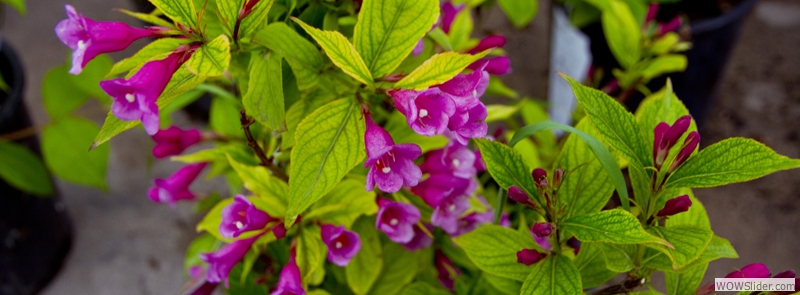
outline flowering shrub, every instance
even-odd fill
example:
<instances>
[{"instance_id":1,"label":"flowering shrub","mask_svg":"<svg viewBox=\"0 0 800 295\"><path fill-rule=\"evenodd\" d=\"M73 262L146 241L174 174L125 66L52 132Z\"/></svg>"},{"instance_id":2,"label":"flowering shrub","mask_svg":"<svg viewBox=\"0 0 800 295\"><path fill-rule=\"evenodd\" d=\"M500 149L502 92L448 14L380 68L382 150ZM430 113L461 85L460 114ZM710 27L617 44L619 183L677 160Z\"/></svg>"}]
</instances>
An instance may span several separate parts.
<instances>
[{"instance_id":1,"label":"flowering shrub","mask_svg":"<svg viewBox=\"0 0 800 295\"><path fill-rule=\"evenodd\" d=\"M132 56L111 66L99 87L112 98L111 111L91 146L97 148L114 136L141 123L156 143L152 155L188 164L166 179L155 179L148 195L155 202L199 201L210 210L196 228L203 233L187 250L187 267L192 283L188 294L208 294L220 287L230 294L451 294L614 294L646 289L654 272L665 272L670 295L712 292L700 283L710 261L738 256L728 241L712 232L705 210L690 190L751 180L777 171L800 167L800 161L782 156L754 140L739 138L726 139L698 151L700 137L694 122L669 85L645 99L634 115L605 93L566 77L586 115L574 127L551 122L536 103L523 99L516 106L486 105L482 95L506 89L494 76L511 72L508 58L503 55L504 38L496 34L481 40L470 39L471 15L466 6L432 0L299 1L261 0L174 1L150 0L158 9L152 14L127 13L157 26L141 29L118 23L92 21L67 5L68 18L57 25L55 34L74 51L70 73L78 74L99 54L121 50L140 37L158 38ZM187 130L165 124L171 104L195 100L197 89L214 94L209 131ZM225 176L230 187L229 198L206 197L189 189L207 167L211 176ZM535 7L519 1L499 1L515 25L529 21ZM729 277L770 277L767 266L753 264ZM487 122L505 120L509 128L489 136ZM182 154L186 148L204 141L214 142L213 147L190 154ZM551 128L572 133L558 146ZM631 59L623 65L634 70L638 54ZM518 129L518 113L527 125ZM775 276L794 277L793 271Z\"/></svg>"}]
</instances>

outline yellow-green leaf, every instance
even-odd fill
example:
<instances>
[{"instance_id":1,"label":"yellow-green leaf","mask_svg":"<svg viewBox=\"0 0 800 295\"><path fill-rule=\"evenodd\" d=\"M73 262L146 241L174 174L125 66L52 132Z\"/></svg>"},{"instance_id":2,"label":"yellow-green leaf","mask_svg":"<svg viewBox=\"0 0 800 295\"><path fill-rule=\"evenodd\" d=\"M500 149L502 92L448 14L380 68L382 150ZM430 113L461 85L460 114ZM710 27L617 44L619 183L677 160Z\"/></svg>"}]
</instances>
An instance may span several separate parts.
<instances>
[{"instance_id":1,"label":"yellow-green leaf","mask_svg":"<svg viewBox=\"0 0 800 295\"><path fill-rule=\"evenodd\" d=\"M275 132L281 132L286 131L285 113L283 87L282 74L282 57L274 53L265 55L259 52L254 52L250 59L249 71L250 75L247 91L242 99L242 103L247 113L252 116L266 127Z\"/></svg>"},{"instance_id":2,"label":"yellow-green leaf","mask_svg":"<svg viewBox=\"0 0 800 295\"><path fill-rule=\"evenodd\" d=\"M341 33L334 31L325 31L317 29L305 23L299 19L292 17L292 20L299 24L323 49L334 64L346 73L355 79L363 83L371 86L373 83L373 78L369 70L361 56L353 45Z\"/></svg>"},{"instance_id":3,"label":"yellow-green leaf","mask_svg":"<svg viewBox=\"0 0 800 295\"><path fill-rule=\"evenodd\" d=\"M469 65L487 55L492 50L487 50L474 55L457 53L458 52L448 52L436 54L394 85L395 88L421 90L433 85L440 84L451 79L461 72Z\"/></svg>"},{"instance_id":4,"label":"yellow-green leaf","mask_svg":"<svg viewBox=\"0 0 800 295\"><path fill-rule=\"evenodd\" d=\"M222 75L223 72L228 69L231 60L230 47L230 42L227 36L221 35L211 41L199 47L195 53L190 57L185 66L194 74L203 77L213 77Z\"/></svg>"}]
</instances>

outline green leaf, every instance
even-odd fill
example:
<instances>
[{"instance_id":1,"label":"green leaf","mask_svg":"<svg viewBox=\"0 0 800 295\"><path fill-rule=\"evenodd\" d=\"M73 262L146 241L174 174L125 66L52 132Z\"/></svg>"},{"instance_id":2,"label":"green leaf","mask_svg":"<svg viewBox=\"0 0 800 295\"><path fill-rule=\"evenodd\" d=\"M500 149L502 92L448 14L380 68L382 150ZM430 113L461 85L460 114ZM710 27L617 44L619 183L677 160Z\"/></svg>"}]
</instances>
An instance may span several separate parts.
<instances>
[{"instance_id":1,"label":"green leaf","mask_svg":"<svg viewBox=\"0 0 800 295\"><path fill-rule=\"evenodd\" d=\"M285 113L282 74L282 57L276 54L270 54L264 55L255 51L250 59L249 71L250 77L248 84L248 89L242 100L245 110L259 122L271 130L277 132L281 132L286 131Z\"/></svg>"},{"instance_id":2,"label":"green leaf","mask_svg":"<svg viewBox=\"0 0 800 295\"><path fill-rule=\"evenodd\" d=\"M488 273L502 277L522 281L526 278L531 271L531 267L526 266L517 262L516 253L523 249L541 249L534 242L532 238L529 234L497 225L483 225L472 232L453 238L454 242L465 251L470 260L480 269Z\"/></svg>"},{"instance_id":3,"label":"green leaf","mask_svg":"<svg viewBox=\"0 0 800 295\"><path fill-rule=\"evenodd\" d=\"M786 157L778 154L768 147L752 139L738 138L729 138L709 146L692 156L675 171L666 181L665 187L689 187L696 188L713 187L755 179L779 171L793 169L800 167L800 160Z\"/></svg>"},{"instance_id":4,"label":"green leaf","mask_svg":"<svg viewBox=\"0 0 800 295\"><path fill-rule=\"evenodd\" d=\"M665 240L647 233L636 218L628 212L620 209L614 209L583 215L575 216L564 220L557 225L560 229L572 233L576 238L582 242L601 242L619 244L657 244L670 245Z\"/></svg>"},{"instance_id":5,"label":"green leaf","mask_svg":"<svg viewBox=\"0 0 800 295\"><path fill-rule=\"evenodd\" d=\"M366 294L377 280L384 265L382 248L378 234L374 226L374 218L360 218L353 224L353 229L360 237L362 244L361 249L345 268L346 277L347 283L355 294L361 295Z\"/></svg>"},{"instance_id":6,"label":"green leaf","mask_svg":"<svg viewBox=\"0 0 800 295\"><path fill-rule=\"evenodd\" d=\"M449 37L441 28L437 26L427 33L428 38L429 37L446 51L452 51L453 49Z\"/></svg>"},{"instance_id":7,"label":"green leaf","mask_svg":"<svg viewBox=\"0 0 800 295\"><path fill-rule=\"evenodd\" d=\"M299 24L323 49L334 64L346 73L355 79L369 86L373 85L373 78L369 70L361 56L354 46L341 33L334 31L325 31L317 29L292 16L292 20Z\"/></svg>"},{"instance_id":8,"label":"green leaf","mask_svg":"<svg viewBox=\"0 0 800 295\"><path fill-rule=\"evenodd\" d=\"M326 260L328 250L327 247L321 239L321 231L319 226L315 225L311 225L303 228L300 232L297 241L297 263L301 273L302 281L308 284L315 285L321 283L321 278L324 278L325 270L323 266Z\"/></svg>"},{"instance_id":9,"label":"green leaf","mask_svg":"<svg viewBox=\"0 0 800 295\"><path fill-rule=\"evenodd\" d=\"M115 11L117 11L145 22L159 26L170 28L174 29L175 28L174 24L167 21L163 19L159 16L158 10L156 10L151 13L147 13L135 12L120 8L116 8Z\"/></svg>"},{"instance_id":10,"label":"green leaf","mask_svg":"<svg viewBox=\"0 0 800 295\"><path fill-rule=\"evenodd\" d=\"M282 134L282 138L281 147L287 150L295 145L295 132L299 123L311 113L323 105L328 103L337 98L335 95L325 92L320 89L315 89L294 104L286 111L285 118L288 131Z\"/></svg>"},{"instance_id":11,"label":"green leaf","mask_svg":"<svg viewBox=\"0 0 800 295\"><path fill-rule=\"evenodd\" d=\"M487 55L492 50L487 50L473 55L454 52L447 52L436 54L398 82L392 87L396 88L421 90L433 85L440 84L451 79L461 72L469 65Z\"/></svg>"},{"instance_id":12,"label":"green leaf","mask_svg":"<svg viewBox=\"0 0 800 295\"><path fill-rule=\"evenodd\" d=\"M192 74L182 66L172 77L165 89L157 100L157 104L160 109L168 105L183 94L189 91L203 82L204 78ZM118 119L110 112L109 112L101 129L95 138L91 148L92 149L96 148L120 133L136 126L140 121L122 121Z\"/></svg>"},{"instance_id":13,"label":"green leaf","mask_svg":"<svg viewBox=\"0 0 800 295\"><path fill-rule=\"evenodd\" d=\"M608 8L601 10L601 19L603 30L612 53L623 68L626 69L633 67L639 60L641 55L640 44L642 38L640 29L630 9L625 3L618 0L610 0Z\"/></svg>"},{"instance_id":14,"label":"green leaf","mask_svg":"<svg viewBox=\"0 0 800 295\"><path fill-rule=\"evenodd\" d=\"M238 19L238 15L241 10L245 4L246 0L225 0L221 1L216 1L217 11L216 11L219 18L229 32L232 32Z\"/></svg>"},{"instance_id":15,"label":"green leaf","mask_svg":"<svg viewBox=\"0 0 800 295\"><path fill-rule=\"evenodd\" d=\"M243 134L241 125L240 110L243 108L238 100L215 96L216 97L212 97L209 115L209 127L215 132L227 136L235 138L237 137L241 138Z\"/></svg>"},{"instance_id":16,"label":"green leaf","mask_svg":"<svg viewBox=\"0 0 800 295\"><path fill-rule=\"evenodd\" d=\"M492 177L502 188L507 190L510 186L514 185L519 187L525 191L529 196L533 196L540 205L544 205L537 192L536 187L530 174L531 169L526 165L521 155L510 147L504 144L494 141L483 139L474 139L486 164L488 170ZM517 134L522 132L518 130Z\"/></svg>"},{"instance_id":17,"label":"green leaf","mask_svg":"<svg viewBox=\"0 0 800 295\"><path fill-rule=\"evenodd\" d=\"M361 56L374 78L381 78L391 73L398 67L405 57L409 55L419 41L434 24L439 16L439 2L435 0L365 0L358 15L358 21L355 27L354 36L355 48Z\"/></svg>"},{"instance_id":18,"label":"green leaf","mask_svg":"<svg viewBox=\"0 0 800 295\"><path fill-rule=\"evenodd\" d=\"M665 271L665 277L667 288L667 295L690 295L695 294L700 285L708 267L708 263L694 266L682 273L678 273L667 271Z\"/></svg>"},{"instance_id":19,"label":"green leaf","mask_svg":"<svg viewBox=\"0 0 800 295\"><path fill-rule=\"evenodd\" d=\"M348 172L365 158L363 135L365 131L365 124L359 120L359 105L354 99L342 99L327 104L311 114L298 125L296 133L296 144L291 153L291 176L289 181L290 191L289 205L287 211L286 226L291 225L299 214L330 191L344 176Z\"/></svg>"},{"instance_id":20,"label":"green leaf","mask_svg":"<svg viewBox=\"0 0 800 295\"><path fill-rule=\"evenodd\" d=\"M108 55L103 54L96 57L87 64L79 75L69 75L70 81L72 85L104 104L110 102L110 98L104 90L100 88L99 83L104 77L111 67L113 62Z\"/></svg>"},{"instance_id":21,"label":"green leaf","mask_svg":"<svg viewBox=\"0 0 800 295\"><path fill-rule=\"evenodd\" d=\"M71 83L71 76L68 72L69 68L66 64L49 70L45 76L42 83L42 102L49 116L55 119L57 119L68 115L81 106L89 99L89 95Z\"/></svg>"},{"instance_id":22,"label":"green leaf","mask_svg":"<svg viewBox=\"0 0 800 295\"><path fill-rule=\"evenodd\" d=\"M524 282L520 294L525 295L551 295L574 294L582 294L580 273L570 259L562 255L556 254L552 254L545 259L537 263Z\"/></svg>"},{"instance_id":23,"label":"green leaf","mask_svg":"<svg viewBox=\"0 0 800 295\"><path fill-rule=\"evenodd\" d=\"M184 271L188 271L189 268L195 265L200 265L203 263L200 259L199 254L203 252L213 252L213 248L217 241L215 237L209 234L202 234L191 241L186 251L184 263Z\"/></svg>"},{"instance_id":24,"label":"green leaf","mask_svg":"<svg viewBox=\"0 0 800 295\"><path fill-rule=\"evenodd\" d=\"M679 118L689 114L688 110L680 100L675 95L672 90L672 84L668 80L666 86L657 92L650 95L643 100L636 111L635 117L642 130L647 149L653 150L654 135L653 131L660 122L665 122L671 125ZM697 131L696 121L692 120L686 134L676 142L682 142L690 131ZM677 154L681 147L681 144L676 144L670 151L671 154Z\"/></svg>"},{"instance_id":25,"label":"green leaf","mask_svg":"<svg viewBox=\"0 0 800 295\"><path fill-rule=\"evenodd\" d=\"M136 68L151 60L159 60L165 58L180 46L184 44L188 44L191 40L184 38L160 38L149 43L133 55L122 60L113 65L110 71L106 74L106 78L109 78L131 70Z\"/></svg>"},{"instance_id":26,"label":"green leaf","mask_svg":"<svg viewBox=\"0 0 800 295\"><path fill-rule=\"evenodd\" d=\"M643 167L652 166L651 151L646 149L648 146L644 139L643 134L633 115L615 100L603 92L583 85L569 76L563 75L561 76L570 84L577 99L579 101L593 125L603 137L608 144L615 149L630 162L638 167Z\"/></svg>"},{"instance_id":27,"label":"green leaf","mask_svg":"<svg viewBox=\"0 0 800 295\"><path fill-rule=\"evenodd\" d=\"M51 196L54 192L52 181L50 175L39 157L30 150L16 143L10 142L0 142L0 178L12 186L24 192L39 196Z\"/></svg>"},{"instance_id":28,"label":"green leaf","mask_svg":"<svg viewBox=\"0 0 800 295\"><path fill-rule=\"evenodd\" d=\"M424 282L415 282L403 291L402 295L451 295L451 293L444 289L435 287L428 283Z\"/></svg>"},{"instance_id":29,"label":"green leaf","mask_svg":"<svg viewBox=\"0 0 800 295\"><path fill-rule=\"evenodd\" d=\"M605 267L609 270L619 273L628 272L634 268L634 257L636 250L636 245L613 244L603 243L591 243L591 245L595 245L601 252L605 259ZM581 247L581 252L584 250Z\"/></svg>"},{"instance_id":30,"label":"green leaf","mask_svg":"<svg viewBox=\"0 0 800 295\"><path fill-rule=\"evenodd\" d=\"M570 172L563 180L558 190L559 203L566 204L565 217L580 215L600 211L608 202L614 192L614 184L609 176L604 170L604 166L592 152L590 146L583 141L577 134L571 134L566 140L560 154L556 159L554 166ZM576 125L576 129L580 130L592 137L599 137L598 133L591 125L588 119L583 119Z\"/></svg>"},{"instance_id":31,"label":"green leaf","mask_svg":"<svg viewBox=\"0 0 800 295\"><path fill-rule=\"evenodd\" d=\"M222 75L224 71L228 69L231 60L230 47L230 42L227 36L221 35L198 48L196 52L189 58L185 65L189 71L198 76L205 77L214 77Z\"/></svg>"},{"instance_id":32,"label":"green leaf","mask_svg":"<svg viewBox=\"0 0 800 295\"><path fill-rule=\"evenodd\" d=\"M584 132L570 126L551 121L544 121L526 126L517 131L509 142L512 146L521 140L535 134L545 130L558 129L573 133L579 137L591 150L610 178L618 193L623 207L627 210L629 209L629 200L626 183L624 178L615 159L604 145L597 139Z\"/></svg>"},{"instance_id":33,"label":"green leaf","mask_svg":"<svg viewBox=\"0 0 800 295\"><path fill-rule=\"evenodd\" d=\"M393 295L398 293L408 284L413 280L417 273L418 269L418 265L417 252L410 252L403 248L400 244L394 243L385 243L383 249L384 265L389 266L382 269L381 273L368 294L377 295Z\"/></svg>"},{"instance_id":34,"label":"green leaf","mask_svg":"<svg viewBox=\"0 0 800 295\"><path fill-rule=\"evenodd\" d=\"M519 99L519 94L514 90L505 85L499 78L490 75L489 83L485 92L486 95L494 95L507 97L513 99Z\"/></svg>"},{"instance_id":35,"label":"green leaf","mask_svg":"<svg viewBox=\"0 0 800 295\"><path fill-rule=\"evenodd\" d=\"M2 0L2 2L7 4L9 5L19 12L22 16L26 16L26 9L25 0Z\"/></svg>"},{"instance_id":36,"label":"green leaf","mask_svg":"<svg viewBox=\"0 0 800 295\"><path fill-rule=\"evenodd\" d=\"M669 257L672 261L672 269L680 269L699 258L710 242L714 235L711 230L695 226L683 225L682 226L664 227L649 227L648 232L654 235L662 238L669 242L675 248L669 248L661 246L655 249L661 251Z\"/></svg>"},{"instance_id":37,"label":"green leaf","mask_svg":"<svg viewBox=\"0 0 800 295\"><path fill-rule=\"evenodd\" d=\"M602 245L597 243L586 243L581 245L580 251L574 261L575 266L578 270L581 276L582 288L587 289L602 285L611 279L615 277L617 273L611 271L606 268L606 260L603 253L597 245ZM611 244L602 244L606 246Z\"/></svg>"},{"instance_id":38,"label":"green leaf","mask_svg":"<svg viewBox=\"0 0 800 295\"><path fill-rule=\"evenodd\" d=\"M365 184L365 180L346 179L342 181L325 196L315 203L303 217L307 219L318 219L325 223L343 225L348 228L362 215L372 215L378 212L378 207L375 201L375 192L364 190Z\"/></svg>"},{"instance_id":39,"label":"green leaf","mask_svg":"<svg viewBox=\"0 0 800 295\"><path fill-rule=\"evenodd\" d=\"M99 127L93 122L77 117L63 117L45 127L42 133L42 153L46 164L54 174L65 180L75 183L95 187L103 190L107 190L106 175L109 153L109 147L105 146L89 151L86 147L92 140L94 134L99 131Z\"/></svg>"},{"instance_id":40,"label":"green leaf","mask_svg":"<svg viewBox=\"0 0 800 295\"><path fill-rule=\"evenodd\" d=\"M296 31L283 22L277 22L269 25L265 28L257 33L253 38L253 42L263 45L271 50L276 52L285 58L291 67L297 79L300 90L305 90L317 84L318 78L318 73L323 66L323 58L319 51L313 43L304 38Z\"/></svg>"},{"instance_id":41,"label":"green leaf","mask_svg":"<svg viewBox=\"0 0 800 295\"><path fill-rule=\"evenodd\" d=\"M686 56L681 54L670 54L656 57L647 63L647 65L642 69L641 74L643 81L647 81L667 73L680 72L686 69L688 62Z\"/></svg>"},{"instance_id":42,"label":"green leaf","mask_svg":"<svg viewBox=\"0 0 800 295\"><path fill-rule=\"evenodd\" d=\"M240 28L240 37L247 37L255 32L264 25L267 21L267 17L272 6L275 0L261 0L254 6L252 11L249 16L248 16L241 21Z\"/></svg>"},{"instance_id":43,"label":"green leaf","mask_svg":"<svg viewBox=\"0 0 800 295\"><path fill-rule=\"evenodd\" d=\"M679 267L674 267L671 259L665 254L663 249L648 249L645 253L645 266L661 270L667 272L683 272L690 271L691 268L702 265L707 264L712 261L722 258L738 258L738 254L727 239L714 235L710 240L706 248L700 251L699 257L689 263Z\"/></svg>"},{"instance_id":44,"label":"green leaf","mask_svg":"<svg viewBox=\"0 0 800 295\"><path fill-rule=\"evenodd\" d=\"M538 9L538 1L534 0L498 0L498 4L515 27L522 28L526 26L534 17Z\"/></svg>"},{"instance_id":45,"label":"green leaf","mask_svg":"<svg viewBox=\"0 0 800 295\"><path fill-rule=\"evenodd\" d=\"M253 198L254 204L263 204L264 206L257 205L259 208L263 207L268 214L273 217L281 217L286 215L287 197L289 189L285 182L270 175L268 169L262 166L249 166L241 163L235 160L229 155L227 157L231 166L241 179L247 189L260 197L257 201Z\"/></svg>"},{"instance_id":46,"label":"green leaf","mask_svg":"<svg viewBox=\"0 0 800 295\"><path fill-rule=\"evenodd\" d=\"M496 121L505 120L510 118L517 113L522 105L522 103L516 105L492 104L486 105L488 115L485 120L487 123Z\"/></svg>"},{"instance_id":47,"label":"green leaf","mask_svg":"<svg viewBox=\"0 0 800 295\"><path fill-rule=\"evenodd\" d=\"M485 280L487 282L493 287L504 294L509 295L515 295L519 294L522 284L522 283L516 280L506 278L483 272L482 276Z\"/></svg>"},{"instance_id":48,"label":"green leaf","mask_svg":"<svg viewBox=\"0 0 800 295\"><path fill-rule=\"evenodd\" d=\"M151 3L164 13L168 17L174 21L185 26L194 27L197 22L197 14L193 0L150 0Z\"/></svg>"},{"instance_id":49,"label":"green leaf","mask_svg":"<svg viewBox=\"0 0 800 295\"><path fill-rule=\"evenodd\" d=\"M448 33L450 42L452 45L454 51L466 51L476 44L476 40L470 38L472 34L474 26L474 23L470 9L464 9L457 13L452 22Z\"/></svg>"}]
</instances>

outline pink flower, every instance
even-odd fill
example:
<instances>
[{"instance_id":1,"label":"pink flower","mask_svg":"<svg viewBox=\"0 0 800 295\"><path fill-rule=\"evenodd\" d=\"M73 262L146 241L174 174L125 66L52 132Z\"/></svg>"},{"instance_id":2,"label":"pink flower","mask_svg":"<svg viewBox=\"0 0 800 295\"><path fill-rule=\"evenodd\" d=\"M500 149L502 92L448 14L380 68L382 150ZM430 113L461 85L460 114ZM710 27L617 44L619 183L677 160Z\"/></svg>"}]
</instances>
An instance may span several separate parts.
<instances>
[{"instance_id":1,"label":"pink flower","mask_svg":"<svg viewBox=\"0 0 800 295\"><path fill-rule=\"evenodd\" d=\"M654 130L654 149L653 153L654 161L657 169L660 168L664 161L667 157L670 149L672 148L688 129L691 123L691 116L683 116L676 120L672 126L668 125L666 122L662 122L657 125Z\"/></svg>"},{"instance_id":2,"label":"pink flower","mask_svg":"<svg viewBox=\"0 0 800 295\"><path fill-rule=\"evenodd\" d=\"M468 196L461 194L452 194L440 201L435 207L431 217L431 224L442 228L446 232L452 235L458 232L459 228L459 217L467 211L470 207Z\"/></svg>"},{"instance_id":3,"label":"pink flower","mask_svg":"<svg viewBox=\"0 0 800 295\"><path fill-rule=\"evenodd\" d=\"M228 238L235 238L245 232L250 231L263 229L270 221L274 220L265 212L255 207L247 198L242 195L236 195L233 202L227 206L222 211L222 219L219 227L219 231L222 236Z\"/></svg>"},{"instance_id":4,"label":"pink flower","mask_svg":"<svg viewBox=\"0 0 800 295\"><path fill-rule=\"evenodd\" d=\"M351 231L345 230L344 226L336 226L328 224L323 224L321 227L321 238L328 248L328 260L337 265L343 267L348 265L350 261L359 251L361 247L361 243L359 235L356 233Z\"/></svg>"},{"instance_id":5,"label":"pink flower","mask_svg":"<svg viewBox=\"0 0 800 295\"><path fill-rule=\"evenodd\" d=\"M386 199L380 198L378 201L379 210L376 219L376 228L386 233L389 239L397 243L408 243L414 238L415 234L414 226L420 219L420 213L418 208L411 204L391 201Z\"/></svg>"},{"instance_id":6,"label":"pink flower","mask_svg":"<svg viewBox=\"0 0 800 295\"><path fill-rule=\"evenodd\" d=\"M165 59L148 62L136 73L128 79L119 78L100 82L100 87L113 98L112 113L119 119L125 121L141 120L144 127L148 134L153 135L158 132L159 124L159 112L156 102L158 98L164 90L174 73L190 56L190 51L184 48L174 52Z\"/></svg>"},{"instance_id":7,"label":"pink flower","mask_svg":"<svg viewBox=\"0 0 800 295\"><path fill-rule=\"evenodd\" d=\"M160 159L175 155L178 155L191 146L202 141L202 136L199 130L195 129L183 130L176 126L172 126L167 129L162 129L155 133L152 137L155 143L155 145L152 152L155 157Z\"/></svg>"},{"instance_id":8,"label":"pink flower","mask_svg":"<svg viewBox=\"0 0 800 295\"><path fill-rule=\"evenodd\" d=\"M76 11L74 7L70 5L65 5L68 18L59 22L55 28L55 33L62 42L74 50L72 56L72 67L69 72L76 75L81 73L84 66L91 60L100 54L114 52L123 50L129 46L132 42L145 37L152 37L161 36L160 32L166 29L164 28L139 29L131 27L124 23L118 22L96 22L89 18L85 17Z\"/></svg>"},{"instance_id":9,"label":"pink flower","mask_svg":"<svg viewBox=\"0 0 800 295\"><path fill-rule=\"evenodd\" d=\"M452 196L456 197L471 194L477 187L477 183L475 183L470 179L456 177L451 174L433 174L416 186L412 187L411 191L422 198L425 203L434 208L438 206L444 200Z\"/></svg>"},{"instance_id":10,"label":"pink flower","mask_svg":"<svg viewBox=\"0 0 800 295\"><path fill-rule=\"evenodd\" d=\"M453 5L451 1L445 1L440 4L441 14L441 21L440 26L441 24L442 29L445 33L449 33L452 23L456 16L464 9L465 5L463 4L457 5Z\"/></svg>"},{"instance_id":11,"label":"pink flower","mask_svg":"<svg viewBox=\"0 0 800 295\"><path fill-rule=\"evenodd\" d=\"M199 175L208 163L197 163L199 164L188 165L181 168L172 175L165 179L154 179L154 186L149 189L148 195L153 201L161 203L168 203L174 206L174 203L181 200L191 200L195 199L195 195L188 188L191 184Z\"/></svg>"},{"instance_id":12,"label":"pink flower","mask_svg":"<svg viewBox=\"0 0 800 295\"><path fill-rule=\"evenodd\" d=\"M680 151L672 163L669 169L669 173L673 172L681 165L686 161L695 150L699 144L700 140L700 136L698 132L694 131L689 133L686 138Z\"/></svg>"},{"instance_id":13,"label":"pink flower","mask_svg":"<svg viewBox=\"0 0 800 295\"><path fill-rule=\"evenodd\" d=\"M438 272L438 278L441 284L445 287L452 291L454 290L454 285L456 277L461 274L461 271L453 264L451 260L444 255L440 250L436 250L435 257L435 266Z\"/></svg>"},{"instance_id":14,"label":"pink flower","mask_svg":"<svg viewBox=\"0 0 800 295\"><path fill-rule=\"evenodd\" d=\"M409 126L416 132L421 135L427 136L440 135L447 129L448 125L449 119L455 112L455 104L452 99L437 88L431 88L421 91L397 89L388 91L389 95L393 98L395 107L406 116Z\"/></svg>"},{"instance_id":15,"label":"pink flower","mask_svg":"<svg viewBox=\"0 0 800 295\"><path fill-rule=\"evenodd\" d=\"M769 278L771 273L769 269L764 264L758 263L752 263L754 264L749 264L745 266L739 270L729 273L725 278Z\"/></svg>"},{"instance_id":16,"label":"pink flower","mask_svg":"<svg viewBox=\"0 0 800 295\"><path fill-rule=\"evenodd\" d=\"M296 253L294 247L291 251L289 261L286 266L282 269L277 287L270 295L305 295L306 291L303 287L299 268L296 262Z\"/></svg>"},{"instance_id":17,"label":"pink flower","mask_svg":"<svg viewBox=\"0 0 800 295\"><path fill-rule=\"evenodd\" d=\"M486 107L481 103L479 103L465 112L457 112L455 116L451 118L448 127L452 132L448 136L464 145L468 144L468 138L480 138L485 137L488 131L488 127L486 121L488 114Z\"/></svg>"},{"instance_id":18,"label":"pink flower","mask_svg":"<svg viewBox=\"0 0 800 295\"><path fill-rule=\"evenodd\" d=\"M432 174L448 174L462 178L471 178L477 176L477 170L475 167L476 153L463 145L452 142L444 148L430 151L425 156L425 160L420 167L423 173Z\"/></svg>"},{"instance_id":19,"label":"pink flower","mask_svg":"<svg viewBox=\"0 0 800 295\"><path fill-rule=\"evenodd\" d=\"M683 212L688 211L692 204L691 200L688 195L684 195L668 200L665 205L664 208L657 213L656 216L671 216Z\"/></svg>"},{"instance_id":20,"label":"pink flower","mask_svg":"<svg viewBox=\"0 0 800 295\"><path fill-rule=\"evenodd\" d=\"M471 54L475 54L491 48L502 48L506 43L506 38L501 35L491 35L484 38L474 47L467 52L467 53Z\"/></svg>"},{"instance_id":21,"label":"pink flower","mask_svg":"<svg viewBox=\"0 0 800 295\"><path fill-rule=\"evenodd\" d=\"M224 281L227 288L228 286L228 275L233 267L239 262L250 249L254 242L262 235L258 235L247 239L237 240L224 246L216 252L200 254L200 259L209 264L206 280L211 283L217 283Z\"/></svg>"},{"instance_id":22,"label":"pink flower","mask_svg":"<svg viewBox=\"0 0 800 295\"><path fill-rule=\"evenodd\" d=\"M427 223L423 223L423 226L427 229L428 233L424 232L419 225L413 225L414 233L413 237L409 242L401 244L409 251L415 251L427 248L432 244L433 240L434 239L427 234L433 232L433 226Z\"/></svg>"},{"instance_id":23,"label":"pink flower","mask_svg":"<svg viewBox=\"0 0 800 295\"><path fill-rule=\"evenodd\" d=\"M367 159L364 166L370 168L366 180L366 190L372 190L376 184L383 192L392 193L399 191L403 185L408 186L416 186L422 176L421 170L412 162L421 155L421 148L415 144L395 144L390 135L373 121L369 115L365 115L366 123L365 141L367 153Z\"/></svg>"}]
</instances>

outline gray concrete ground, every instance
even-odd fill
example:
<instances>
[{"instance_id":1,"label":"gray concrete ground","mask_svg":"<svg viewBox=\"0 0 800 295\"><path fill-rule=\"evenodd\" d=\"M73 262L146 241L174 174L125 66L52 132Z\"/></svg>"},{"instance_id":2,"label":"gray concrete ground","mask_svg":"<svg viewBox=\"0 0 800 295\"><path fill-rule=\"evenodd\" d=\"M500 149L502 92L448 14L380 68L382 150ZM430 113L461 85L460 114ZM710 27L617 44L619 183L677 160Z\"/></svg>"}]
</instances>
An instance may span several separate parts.
<instances>
[{"instance_id":1,"label":"gray concrete ground","mask_svg":"<svg viewBox=\"0 0 800 295\"><path fill-rule=\"evenodd\" d=\"M179 165L161 161L154 162L151 176L145 151L149 149L149 139L141 130L127 132L111 141L112 149L108 175L110 191L106 193L61 182L57 185L73 218L75 233L73 248L62 271L43 294L176 294L183 283L182 266L184 249L195 234L193 228L199 217L192 213L190 205L179 204L176 209L151 202L145 195L152 176L164 177ZM741 40L734 51L731 64L726 72L717 108L703 131L710 135L703 139L704 145L731 136L755 137L783 154L800 158L800 131L797 126L800 114L800 3L792 0L763 0L745 24ZM713 189L698 190L697 195L706 206L717 234L730 239L742 258L712 263L707 279L721 276L750 262L763 262L776 272L789 268L800 270L800 256L797 251L800 240L800 204L800 171L779 173L754 182ZM2 34L18 51L27 72L26 101L37 125L46 124L49 120L42 107L39 83L48 69L65 61L69 50L59 42L52 30L56 23L65 17L62 0L28 0L29 10L27 17L21 17L14 12L7 11ZM545 98L548 59L546 20L542 9L534 25L519 33L511 33L509 49L516 70L507 82L525 94ZM78 10L95 19L133 21L121 14L112 12L112 8L131 6L128 0L76 0L71 2ZM187 124L186 118L178 118L178 123ZM116 54L117 59L126 54ZM486 18L498 18L493 14Z\"/></svg>"}]
</instances>

